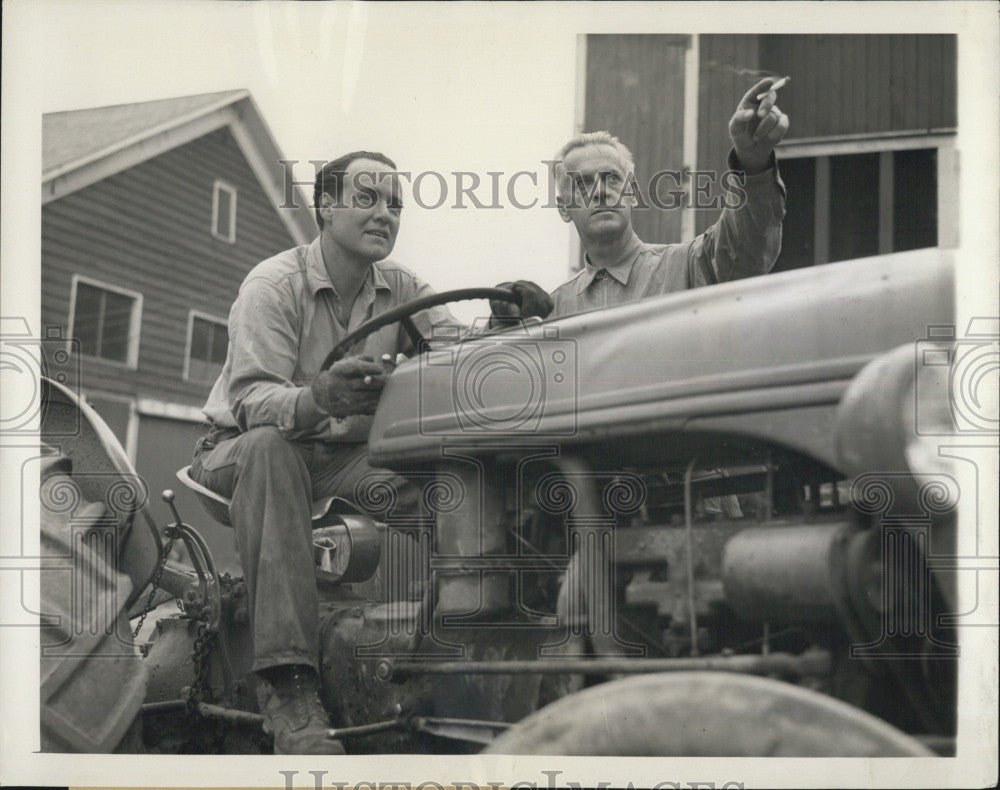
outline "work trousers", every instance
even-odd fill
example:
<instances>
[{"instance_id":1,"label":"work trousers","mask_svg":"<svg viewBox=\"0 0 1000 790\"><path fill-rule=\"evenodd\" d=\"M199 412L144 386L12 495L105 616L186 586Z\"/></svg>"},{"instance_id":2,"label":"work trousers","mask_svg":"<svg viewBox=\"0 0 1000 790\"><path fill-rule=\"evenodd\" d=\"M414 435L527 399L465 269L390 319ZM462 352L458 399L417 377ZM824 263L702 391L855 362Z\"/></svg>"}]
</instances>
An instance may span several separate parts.
<instances>
[{"instance_id":1,"label":"work trousers","mask_svg":"<svg viewBox=\"0 0 1000 790\"><path fill-rule=\"evenodd\" d=\"M311 528L311 502L330 496L341 496L376 518L384 518L387 505L397 512L415 512L419 506L419 488L397 475L368 466L366 444L288 441L274 426L263 426L217 442L200 441L190 472L192 479L231 500L230 514L248 593L254 651L253 671L260 671L277 665L304 664L318 669L318 599L313 564ZM391 487L395 496L386 497L386 485Z\"/></svg>"}]
</instances>

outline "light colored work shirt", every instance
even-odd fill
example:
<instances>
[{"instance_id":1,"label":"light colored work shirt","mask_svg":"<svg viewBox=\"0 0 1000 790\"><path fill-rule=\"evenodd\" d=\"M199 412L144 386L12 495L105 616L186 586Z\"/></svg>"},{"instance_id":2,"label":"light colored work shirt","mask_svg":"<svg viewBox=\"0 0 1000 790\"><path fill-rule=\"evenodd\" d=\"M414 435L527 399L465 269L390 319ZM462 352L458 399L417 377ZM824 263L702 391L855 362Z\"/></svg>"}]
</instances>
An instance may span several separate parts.
<instances>
[{"instance_id":1,"label":"light colored work shirt","mask_svg":"<svg viewBox=\"0 0 1000 790\"><path fill-rule=\"evenodd\" d=\"M549 318L611 307L670 292L764 274L773 267L781 248L781 224L784 214L785 189L772 159L772 168L745 178L746 202L738 209L725 208L719 220L702 234L687 242L671 244L654 244L642 242L634 233L620 257L610 265L599 269L585 256L584 269L553 292L554 309ZM739 169L731 152L729 162L731 169Z\"/></svg>"},{"instance_id":2,"label":"light colored work shirt","mask_svg":"<svg viewBox=\"0 0 1000 790\"><path fill-rule=\"evenodd\" d=\"M355 300L347 325L341 323L334 308L340 299L327 274L318 237L311 244L287 250L254 266L243 282L228 319L229 347L223 369L213 388L203 411L215 425L246 431L257 426L274 425L289 439L366 442L372 418L361 414L338 420L327 418L305 431L295 429L296 403L301 392L311 384L328 354L341 339L370 318L413 299L431 295L434 291L407 268L388 260L373 263ZM385 353L393 357L410 349L408 338L399 324L392 324L369 336L363 344L349 353L370 355L377 361ZM419 312L412 320L425 336L430 336L432 323L460 326L445 307Z\"/></svg>"}]
</instances>

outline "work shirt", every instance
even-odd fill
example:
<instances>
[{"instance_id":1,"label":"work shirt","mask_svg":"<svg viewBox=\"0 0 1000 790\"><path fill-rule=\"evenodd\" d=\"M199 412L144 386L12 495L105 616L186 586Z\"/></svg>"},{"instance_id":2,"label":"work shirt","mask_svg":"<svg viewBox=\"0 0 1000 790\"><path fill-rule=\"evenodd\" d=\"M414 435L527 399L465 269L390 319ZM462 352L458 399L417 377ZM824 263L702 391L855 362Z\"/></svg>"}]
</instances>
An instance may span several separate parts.
<instances>
[{"instance_id":1,"label":"work shirt","mask_svg":"<svg viewBox=\"0 0 1000 790\"><path fill-rule=\"evenodd\" d=\"M328 276L318 238L310 244L287 250L254 266L243 282L228 319L229 345L222 373L215 383L203 411L216 427L238 427L242 432L263 425L274 425L289 439L355 442L366 442L372 417L358 414L341 420L326 418L308 430L295 430L296 403L301 392L311 384L328 354L341 339L370 318L409 301L435 292L407 268L387 260L374 263L368 270L345 327L334 310L340 299ZM378 359L384 354L396 355L410 350L411 343L399 324L392 324L370 335L363 344L349 352ZM431 324L460 326L445 307L422 311L412 318L424 336L431 336Z\"/></svg>"},{"instance_id":2,"label":"work shirt","mask_svg":"<svg viewBox=\"0 0 1000 790\"><path fill-rule=\"evenodd\" d=\"M553 292L554 309L551 318L629 303L653 296L767 273L773 266L781 249L781 224L784 213L785 189L772 154L771 167L760 174L745 177L746 202L737 209L725 208L719 220L702 234L687 242L671 244L654 244L642 242L634 232L621 256L609 266L598 268L585 256L584 269ZM729 167L734 170L741 169L732 151L729 156Z\"/></svg>"}]
</instances>

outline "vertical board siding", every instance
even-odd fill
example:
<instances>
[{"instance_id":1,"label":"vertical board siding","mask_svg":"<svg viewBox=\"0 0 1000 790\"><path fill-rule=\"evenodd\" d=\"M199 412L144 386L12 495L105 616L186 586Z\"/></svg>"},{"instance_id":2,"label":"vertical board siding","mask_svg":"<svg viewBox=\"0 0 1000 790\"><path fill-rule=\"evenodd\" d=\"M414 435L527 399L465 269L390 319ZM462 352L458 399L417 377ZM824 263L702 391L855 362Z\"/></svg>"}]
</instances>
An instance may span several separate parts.
<instances>
[{"instance_id":1,"label":"vertical board siding","mask_svg":"<svg viewBox=\"0 0 1000 790\"><path fill-rule=\"evenodd\" d=\"M684 66L688 37L669 35L602 35L587 35L587 52L585 106L585 131L606 130L617 137L632 151L636 164L636 178L644 198L648 201L647 189L651 178L660 170L681 170L683 166L684 96ZM634 211L634 227L644 241L660 243L679 241L681 231L681 209L659 209L653 207ZM668 180L662 191L674 185Z\"/></svg>"},{"instance_id":2,"label":"vertical board siding","mask_svg":"<svg viewBox=\"0 0 1000 790\"><path fill-rule=\"evenodd\" d=\"M780 93L781 105L793 121L789 139L954 128L957 124L956 85L956 38L952 35L760 35L759 62L762 72L792 76L792 83Z\"/></svg>"},{"instance_id":3,"label":"vertical board siding","mask_svg":"<svg viewBox=\"0 0 1000 790\"><path fill-rule=\"evenodd\" d=\"M82 360L82 385L122 394L200 405L211 385L182 381L188 311L192 309L225 318L243 276L258 262L295 243L255 177L228 128L224 128L49 203L42 207L42 319L44 325L68 325L72 275L79 274L143 294L138 370L133 371L92 359ZM219 178L237 189L236 240L232 245L211 234L213 185Z\"/></svg>"},{"instance_id":4,"label":"vertical board siding","mask_svg":"<svg viewBox=\"0 0 1000 790\"><path fill-rule=\"evenodd\" d=\"M744 93L761 78L758 68L758 37L751 35L700 35L699 41L698 157L696 169L714 173L713 181L717 184L720 177L728 168L727 157L731 144L728 129L729 121ZM696 214L696 232L701 233L717 220L721 212L717 209L697 209ZM713 191L714 196L720 195L717 187Z\"/></svg>"}]
</instances>

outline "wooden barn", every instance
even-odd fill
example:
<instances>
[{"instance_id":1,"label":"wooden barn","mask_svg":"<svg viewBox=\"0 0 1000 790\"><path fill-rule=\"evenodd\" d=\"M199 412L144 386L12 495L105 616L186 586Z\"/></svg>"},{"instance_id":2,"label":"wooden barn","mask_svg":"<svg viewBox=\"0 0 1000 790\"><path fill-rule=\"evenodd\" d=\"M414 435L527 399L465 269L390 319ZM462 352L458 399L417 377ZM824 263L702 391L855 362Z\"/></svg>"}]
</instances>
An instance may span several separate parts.
<instances>
[{"instance_id":1,"label":"wooden barn","mask_svg":"<svg viewBox=\"0 0 1000 790\"><path fill-rule=\"evenodd\" d=\"M202 406L226 356L228 310L242 280L252 266L275 252L312 241L317 231L308 198L298 194L293 208L286 208L283 158L248 91L238 90L43 115L41 311L43 325L65 327L65 335L80 345L79 381L71 382L107 421L148 483L156 514L169 518L158 494L165 488L178 489L174 471L190 462L194 442L202 430ZM184 518L206 521L200 507L188 492L178 492Z\"/></svg>"},{"instance_id":2,"label":"wooden barn","mask_svg":"<svg viewBox=\"0 0 1000 790\"><path fill-rule=\"evenodd\" d=\"M781 270L924 247L957 245L956 76L956 36L950 35L582 35L578 42L578 72L575 128L578 132L606 129L623 141L635 155L639 188L644 190L658 171L681 172L680 184L661 178L661 191L695 189L687 173L701 171L699 204L710 205L720 194L709 189L727 168L728 121L743 93L763 76L791 76L791 82L779 92L779 105L792 119L789 133L778 149L781 171L789 192L782 254L775 267ZM649 242L674 242L693 237L717 219L720 209L662 210L649 205L634 220L639 236ZM577 250L571 255L571 268L580 262Z\"/></svg>"}]
</instances>

